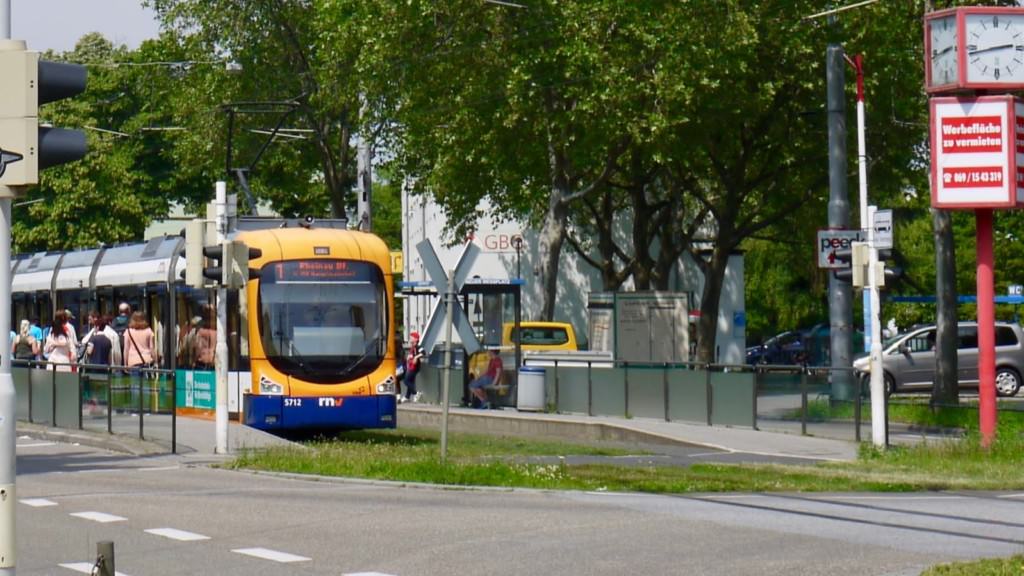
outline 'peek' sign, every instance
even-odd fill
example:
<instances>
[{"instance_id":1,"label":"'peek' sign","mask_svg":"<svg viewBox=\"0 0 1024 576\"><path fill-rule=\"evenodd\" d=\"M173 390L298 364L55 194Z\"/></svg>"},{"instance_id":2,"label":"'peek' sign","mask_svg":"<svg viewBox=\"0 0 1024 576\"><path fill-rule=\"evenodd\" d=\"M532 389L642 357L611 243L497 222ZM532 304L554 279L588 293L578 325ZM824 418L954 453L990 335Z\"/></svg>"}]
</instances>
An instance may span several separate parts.
<instances>
[{"instance_id":1,"label":"'peek' sign","mask_svg":"<svg viewBox=\"0 0 1024 576\"><path fill-rule=\"evenodd\" d=\"M1024 101L1008 95L968 98L933 98L930 103L931 121L931 194L933 207L949 209L1000 208L1016 208L1024 203Z\"/></svg>"}]
</instances>

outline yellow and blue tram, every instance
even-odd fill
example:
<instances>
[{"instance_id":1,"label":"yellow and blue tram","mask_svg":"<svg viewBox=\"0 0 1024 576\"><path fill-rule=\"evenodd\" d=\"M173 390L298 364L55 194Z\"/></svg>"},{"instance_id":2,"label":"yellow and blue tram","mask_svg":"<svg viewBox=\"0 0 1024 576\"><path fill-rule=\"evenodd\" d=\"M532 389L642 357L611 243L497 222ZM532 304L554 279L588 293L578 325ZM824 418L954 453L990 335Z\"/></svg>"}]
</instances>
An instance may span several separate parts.
<instances>
[{"instance_id":1,"label":"yellow and blue tram","mask_svg":"<svg viewBox=\"0 0 1024 576\"><path fill-rule=\"evenodd\" d=\"M68 309L79 322L92 310L114 316L121 301L143 312L156 333L161 367L188 371L209 369L209 365L198 365L188 333L200 326L208 330L227 329L230 378L229 408L247 425L269 431L305 429L391 428L396 426L394 287L387 245L372 234L321 225L300 225L296 222L271 220L240 222L236 238L261 251L260 257L249 262L250 270L258 270L244 290L229 292L227 327L216 326L215 290L187 288L182 280L184 239L179 236L158 237L142 243L74 251L20 255L12 260L13 324L25 318L46 326L57 310Z\"/></svg>"}]
</instances>

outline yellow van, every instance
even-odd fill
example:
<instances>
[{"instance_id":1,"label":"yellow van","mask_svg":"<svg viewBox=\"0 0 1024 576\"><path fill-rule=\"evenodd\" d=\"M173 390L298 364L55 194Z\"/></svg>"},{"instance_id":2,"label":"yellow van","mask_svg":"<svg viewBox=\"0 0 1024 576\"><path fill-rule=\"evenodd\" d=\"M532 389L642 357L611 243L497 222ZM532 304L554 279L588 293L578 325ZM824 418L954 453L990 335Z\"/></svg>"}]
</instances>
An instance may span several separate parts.
<instances>
[{"instance_id":1,"label":"yellow van","mask_svg":"<svg viewBox=\"0 0 1024 576\"><path fill-rule=\"evenodd\" d=\"M520 323L521 347L523 351L553 351L557 350L568 351L578 351L578 345L572 324L563 322L524 321ZM503 325L502 348L513 347L516 340L513 335L514 329L514 323L506 323Z\"/></svg>"}]
</instances>

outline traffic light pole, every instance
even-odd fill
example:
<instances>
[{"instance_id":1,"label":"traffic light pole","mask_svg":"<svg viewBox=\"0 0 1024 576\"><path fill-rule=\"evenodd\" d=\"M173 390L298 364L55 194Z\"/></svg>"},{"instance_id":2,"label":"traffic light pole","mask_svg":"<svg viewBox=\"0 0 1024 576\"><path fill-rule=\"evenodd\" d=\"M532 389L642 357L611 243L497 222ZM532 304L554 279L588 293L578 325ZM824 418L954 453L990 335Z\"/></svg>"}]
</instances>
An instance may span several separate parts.
<instances>
[{"instance_id":1,"label":"traffic light pole","mask_svg":"<svg viewBox=\"0 0 1024 576\"><path fill-rule=\"evenodd\" d=\"M217 287L217 322L215 355L216 397L215 428L216 426L216 454L228 454L228 372L227 317L227 289L222 281ZM223 246L227 236L227 205L226 182L218 181L215 186L216 234L218 244ZM231 255L224 253L221 262L223 269L229 269L228 259Z\"/></svg>"},{"instance_id":2,"label":"traffic light pole","mask_svg":"<svg viewBox=\"0 0 1024 576\"><path fill-rule=\"evenodd\" d=\"M11 323L11 255L10 251L11 237L11 216L13 191L10 187L0 186L0 576L15 575L16 543L15 521L16 443L16 395L11 370L11 348L9 330Z\"/></svg>"},{"instance_id":3,"label":"traffic light pole","mask_svg":"<svg viewBox=\"0 0 1024 576\"><path fill-rule=\"evenodd\" d=\"M16 429L15 425L16 411L16 398L10 363L11 355L10 333L11 319L11 256L10 251L12 223L11 219L12 201L15 190L6 186L0 186L0 304L0 356L0 576L13 576L16 572L16 542L15 519L16 485ZM0 0L0 41L11 39L11 0Z\"/></svg>"},{"instance_id":4,"label":"traffic light pole","mask_svg":"<svg viewBox=\"0 0 1024 576\"><path fill-rule=\"evenodd\" d=\"M886 404L888 400L884 389L880 313L879 282L879 273L884 274L884 270L879 268L879 254L876 246L874 225L870 225L868 229L869 257L867 300L870 309L865 311L865 317L870 316L870 343L869 354L872 433L872 444L877 447L886 447ZM869 222L873 221L874 207L871 207L869 217Z\"/></svg>"}]
</instances>

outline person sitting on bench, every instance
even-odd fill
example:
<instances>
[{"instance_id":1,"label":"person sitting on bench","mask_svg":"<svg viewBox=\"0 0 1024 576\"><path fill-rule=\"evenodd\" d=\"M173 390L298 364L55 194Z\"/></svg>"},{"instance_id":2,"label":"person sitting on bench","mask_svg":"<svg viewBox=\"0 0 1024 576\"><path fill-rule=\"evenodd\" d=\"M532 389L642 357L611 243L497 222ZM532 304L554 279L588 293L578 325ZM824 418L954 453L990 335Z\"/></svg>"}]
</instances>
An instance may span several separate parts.
<instances>
[{"instance_id":1,"label":"person sitting on bench","mask_svg":"<svg viewBox=\"0 0 1024 576\"><path fill-rule=\"evenodd\" d=\"M494 388L500 386L503 380L503 364L498 349L489 349L490 358L487 369L483 375L473 380L469 386L472 394L479 400L481 409L489 409L490 405L487 399L487 394L485 388Z\"/></svg>"}]
</instances>

